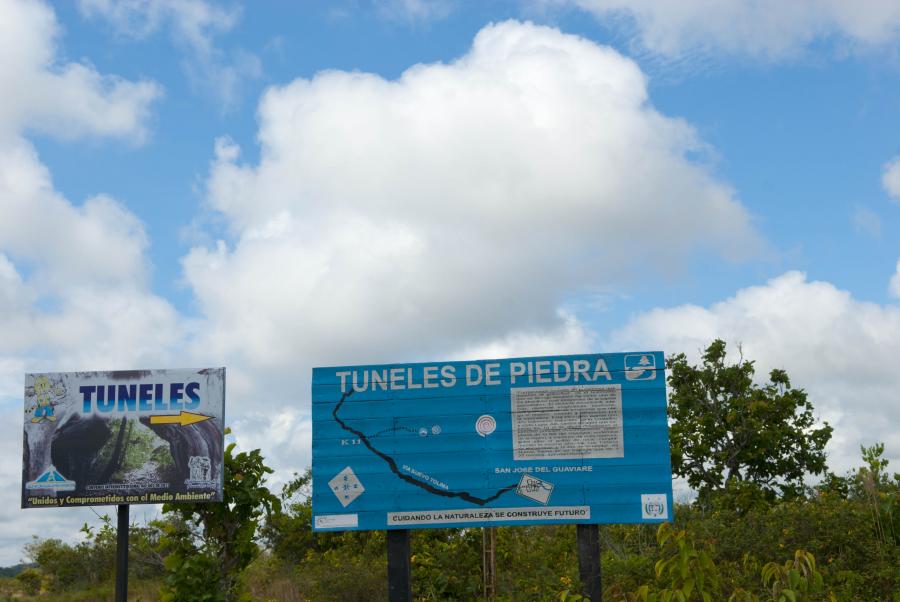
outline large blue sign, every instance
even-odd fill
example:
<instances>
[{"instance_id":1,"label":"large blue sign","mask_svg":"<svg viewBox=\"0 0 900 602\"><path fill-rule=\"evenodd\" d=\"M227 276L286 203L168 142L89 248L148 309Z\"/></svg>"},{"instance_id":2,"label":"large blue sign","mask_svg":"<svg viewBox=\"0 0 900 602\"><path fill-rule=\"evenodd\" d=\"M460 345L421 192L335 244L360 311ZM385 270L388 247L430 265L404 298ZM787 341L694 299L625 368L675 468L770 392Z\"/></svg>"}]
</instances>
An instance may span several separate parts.
<instances>
[{"instance_id":1,"label":"large blue sign","mask_svg":"<svg viewBox=\"0 0 900 602\"><path fill-rule=\"evenodd\" d=\"M626 523L659 522L671 518L672 494L663 355L660 351L412 364L314 368L312 394L313 439L313 526L315 530L364 530L556 523Z\"/></svg>"}]
</instances>

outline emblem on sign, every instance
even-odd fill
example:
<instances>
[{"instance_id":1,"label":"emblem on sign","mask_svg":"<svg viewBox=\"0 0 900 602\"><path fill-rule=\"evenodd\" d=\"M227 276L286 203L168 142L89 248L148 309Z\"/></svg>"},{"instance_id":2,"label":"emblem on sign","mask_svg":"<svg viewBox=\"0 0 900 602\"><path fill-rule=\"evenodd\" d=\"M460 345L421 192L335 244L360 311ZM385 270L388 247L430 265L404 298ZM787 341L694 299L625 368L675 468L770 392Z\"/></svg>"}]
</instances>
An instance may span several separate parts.
<instances>
[{"instance_id":1,"label":"emblem on sign","mask_svg":"<svg viewBox=\"0 0 900 602\"><path fill-rule=\"evenodd\" d=\"M209 487L217 484L212 478L212 464L209 456L190 456L188 461L189 475L189 479L185 480L185 484L189 487Z\"/></svg>"},{"instance_id":2,"label":"emblem on sign","mask_svg":"<svg viewBox=\"0 0 900 602\"><path fill-rule=\"evenodd\" d=\"M642 518L647 519L663 519L668 518L667 505L667 499L665 494L641 494Z\"/></svg>"},{"instance_id":3,"label":"emblem on sign","mask_svg":"<svg viewBox=\"0 0 900 602\"><path fill-rule=\"evenodd\" d=\"M75 482L67 479L57 471L55 467L51 465L50 468L40 475L37 479L26 483L26 489L30 490L41 489L45 489L59 491L73 491L76 486Z\"/></svg>"},{"instance_id":4,"label":"emblem on sign","mask_svg":"<svg viewBox=\"0 0 900 602\"><path fill-rule=\"evenodd\" d=\"M485 437L491 435L496 429L496 420L490 415L482 415L477 419L475 427L476 431L480 436Z\"/></svg>"},{"instance_id":5,"label":"emblem on sign","mask_svg":"<svg viewBox=\"0 0 900 602\"><path fill-rule=\"evenodd\" d=\"M551 494L553 490L553 484L535 477L525 474L523 474L515 492L519 495L533 500L545 505L548 503Z\"/></svg>"},{"instance_id":6,"label":"emblem on sign","mask_svg":"<svg viewBox=\"0 0 900 602\"><path fill-rule=\"evenodd\" d=\"M624 359L626 380L636 381L639 380L654 380L656 377L656 362L655 357L651 354L625 354Z\"/></svg>"},{"instance_id":7,"label":"emblem on sign","mask_svg":"<svg viewBox=\"0 0 900 602\"><path fill-rule=\"evenodd\" d=\"M345 507L347 506L363 493L365 489L360 481L351 468L348 466L329 481L329 485L341 504Z\"/></svg>"}]
</instances>

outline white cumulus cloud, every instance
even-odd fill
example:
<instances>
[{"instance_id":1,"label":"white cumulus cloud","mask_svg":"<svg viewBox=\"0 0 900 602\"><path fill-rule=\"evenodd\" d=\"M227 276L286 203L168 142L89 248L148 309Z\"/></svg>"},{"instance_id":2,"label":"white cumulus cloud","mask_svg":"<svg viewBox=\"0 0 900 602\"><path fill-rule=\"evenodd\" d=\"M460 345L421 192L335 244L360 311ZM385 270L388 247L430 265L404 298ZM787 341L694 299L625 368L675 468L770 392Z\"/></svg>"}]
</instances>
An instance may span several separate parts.
<instances>
[{"instance_id":1,"label":"white cumulus cloud","mask_svg":"<svg viewBox=\"0 0 900 602\"><path fill-rule=\"evenodd\" d=\"M86 135L117 136L140 142L146 137L150 105L159 97L161 90L157 84L147 81L132 82L110 75L101 75L90 64L58 61L56 55L59 26L52 10L42 2L21 0L0 0L0 54L4 57L0 65L0 87L4 92L0 97L0 143L24 130L35 129L63 139Z\"/></svg>"},{"instance_id":2,"label":"white cumulus cloud","mask_svg":"<svg viewBox=\"0 0 900 602\"><path fill-rule=\"evenodd\" d=\"M242 163L236 144L220 139L208 181L208 204L226 218L234 242L195 248L184 260L185 275L212 327L200 346L241 359L239 364L276 373L311 362L397 360L457 350L551 348L562 339L584 345L588 335L560 310L565 294L611 280L626 280L677 266L697 248L736 258L751 256L763 247L746 211L729 188L687 157L702 146L689 124L660 114L649 104L645 77L634 63L613 50L550 28L509 21L482 29L465 55L450 64L414 65L393 81L368 73L330 71L267 90L259 108L260 163Z\"/></svg>"},{"instance_id":3,"label":"white cumulus cloud","mask_svg":"<svg viewBox=\"0 0 900 602\"><path fill-rule=\"evenodd\" d=\"M817 41L835 39L846 45L867 48L896 43L900 32L900 4L892 0L868 0L857 2L847 2L843 0L797 0L789 2L774 0L531 0L530 5L545 8L575 6L590 12L601 20L632 24L641 43L646 49L663 55L676 56L699 52L717 52L772 60L798 54Z\"/></svg>"},{"instance_id":4,"label":"white cumulus cloud","mask_svg":"<svg viewBox=\"0 0 900 602\"><path fill-rule=\"evenodd\" d=\"M87 281L111 283L143 279L145 275L145 253L147 240L143 227L136 217L110 197L100 196L89 199L81 206L74 206L54 190L49 171L39 160L32 146L23 139L14 139L4 144L0 142L0 231L0 249L34 266L37 272L35 286L51 287Z\"/></svg>"},{"instance_id":5,"label":"white cumulus cloud","mask_svg":"<svg viewBox=\"0 0 900 602\"><path fill-rule=\"evenodd\" d=\"M660 348L669 353L686 352L693 361L699 361L700 352L716 337L728 342L732 353L740 344L745 358L756 361L757 375L764 379L772 368L786 369L795 387L806 389L817 413L835 428L829 448L829 466L839 473L859 464L859 445L883 441L895 468L900 461L900 438L896 426L900 421L900 406L897 402L897 391L900 387L900 373L890 367L890 359L900 354L900 306L880 305L855 299L851 294L827 282L809 280L801 272L789 272L764 284L739 290L734 296L706 307L690 305L656 309L636 316L610 339L614 349Z\"/></svg>"}]
</instances>

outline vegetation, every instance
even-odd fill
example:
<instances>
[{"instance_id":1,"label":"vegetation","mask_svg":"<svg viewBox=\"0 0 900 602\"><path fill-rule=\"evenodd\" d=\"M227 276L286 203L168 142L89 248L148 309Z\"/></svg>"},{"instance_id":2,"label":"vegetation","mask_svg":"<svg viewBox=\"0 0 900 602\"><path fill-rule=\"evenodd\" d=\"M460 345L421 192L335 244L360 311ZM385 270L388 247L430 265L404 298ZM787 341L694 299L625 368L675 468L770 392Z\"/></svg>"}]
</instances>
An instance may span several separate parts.
<instances>
[{"instance_id":1,"label":"vegetation","mask_svg":"<svg viewBox=\"0 0 900 602\"><path fill-rule=\"evenodd\" d=\"M161 598L168 601L193 600L208 602L228 602L251 599L247 593L242 578L244 570L260 554L255 538L262 519L281 513L281 502L264 486L265 476L273 471L264 464L259 450L234 454L235 443L231 443L225 450L223 503L165 504L162 511L170 520L157 523L162 533L157 548L164 556L165 575Z\"/></svg>"},{"instance_id":2,"label":"vegetation","mask_svg":"<svg viewBox=\"0 0 900 602\"><path fill-rule=\"evenodd\" d=\"M7 567L0 567L0 578L5 577L14 577L27 569L34 568L36 567L32 564L21 563L19 564Z\"/></svg>"},{"instance_id":3,"label":"vegetation","mask_svg":"<svg viewBox=\"0 0 900 602\"><path fill-rule=\"evenodd\" d=\"M636 602L707 601L900 601L900 474L890 472L882 444L861 448L861 466L842 477L826 471L823 450L832 430L827 426L816 427L805 391L792 388L786 372L773 370L767 385L754 385L752 361L725 362L725 343L714 341L705 352L701 366L690 366L682 354L669 358L672 456L675 472L689 479L700 495L695 503L676 506L673 523L660 525L612 525L601 528L604 600ZM303 600L374 601L387 599L384 532L312 533L309 471L295 476L276 496L264 485L269 470L259 450L235 454L233 445L226 449L225 504L166 505L160 518L144 526L132 525L129 569L131 600ZM82 542L73 545L52 539L36 540L25 549L33 565L21 566L15 577L0 577L0 600L112 600L115 533L107 516L95 527L84 525ZM498 528L496 542L497 601L581 600L573 525ZM481 529L437 529L412 531L413 592L417 600L469 600L482 598ZM819 484L811 488L802 481L806 473L822 474Z\"/></svg>"},{"instance_id":4,"label":"vegetation","mask_svg":"<svg viewBox=\"0 0 900 602\"><path fill-rule=\"evenodd\" d=\"M691 487L698 492L700 505L709 505L713 494L718 494L719 502L742 508L803 495L805 475L823 473L826 469L824 448L831 436L832 429L827 423L816 429L812 405L803 389L793 389L785 370L771 370L768 384L761 386L754 383L754 363L741 358L734 364L726 363L726 342L716 339L703 353L701 366L690 366L684 353L668 358L670 394L669 403L671 451L673 474L686 478Z\"/></svg>"}]
</instances>

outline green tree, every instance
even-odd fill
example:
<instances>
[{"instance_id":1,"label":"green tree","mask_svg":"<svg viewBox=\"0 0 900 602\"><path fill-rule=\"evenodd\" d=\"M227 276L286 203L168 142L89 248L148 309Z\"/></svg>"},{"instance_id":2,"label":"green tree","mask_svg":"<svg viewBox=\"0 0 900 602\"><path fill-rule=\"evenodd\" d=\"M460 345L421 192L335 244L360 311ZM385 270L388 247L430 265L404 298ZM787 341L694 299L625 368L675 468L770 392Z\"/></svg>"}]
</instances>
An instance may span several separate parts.
<instances>
[{"instance_id":1,"label":"green tree","mask_svg":"<svg viewBox=\"0 0 900 602\"><path fill-rule=\"evenodd\" d=\"M81 529L85 539L74 546L57 539L36 539L25 547L25 552L36 564L42 573L48 577L47 584L50 590L56 592L71 590L100 583L110 578L114 572L114 562L116 535L115 529L111 527L109 517L101 517L103 523L98 531L84 523Z\"/></svg>"},{"instance_id":2,"label":"green tree","mask_svg":"<svg viewBox=\"0 0 900 602\"><path fill-rule=\"evenodd\" d=\"M164 535L160 539L160 551L164 554L167 573L162 594L162 600L202 600L227 602L248 599L241 578L244 570L260 554L255 538L264 516L280 513L281 501L265 487L265 476L271 473L258 449L235 454L233 442L225 449L224 503L165 504L162 511L173 520L163 525Z\"/></svg>"},{"instance_id":3,"label":"green tree","mask_svg":"<svg viewBox=\"0 0 900 602\"><path fill-rule=\"evenodd\" d=\"M667 358L670 385L669 406L672 466L674 474L687 478L688 482L699 494L700 503L706 505L716 493L726 491L729 495L721 497L729 505L744 508L778 497L795 497L803 492L803 478L807 473L820 474L826 470L825 446L831 436L832 429L827 423L817 428L812 405L803 389L793 388L785 370L771 370L768 383L760 386L754 382L754 363L741 357L734 363L726 362L726 342L716 339L703 353L701 366L690 365L683 353Z\"/></svg>"}]
</instances>

